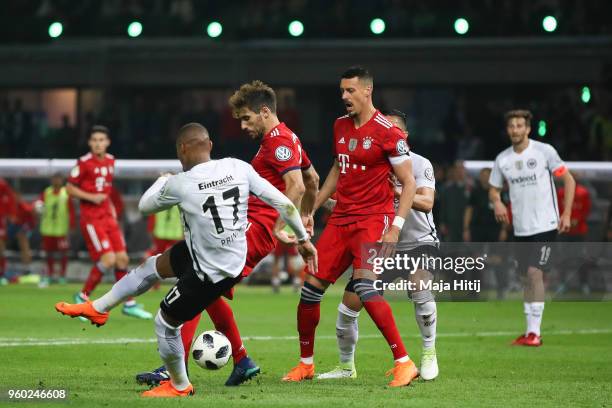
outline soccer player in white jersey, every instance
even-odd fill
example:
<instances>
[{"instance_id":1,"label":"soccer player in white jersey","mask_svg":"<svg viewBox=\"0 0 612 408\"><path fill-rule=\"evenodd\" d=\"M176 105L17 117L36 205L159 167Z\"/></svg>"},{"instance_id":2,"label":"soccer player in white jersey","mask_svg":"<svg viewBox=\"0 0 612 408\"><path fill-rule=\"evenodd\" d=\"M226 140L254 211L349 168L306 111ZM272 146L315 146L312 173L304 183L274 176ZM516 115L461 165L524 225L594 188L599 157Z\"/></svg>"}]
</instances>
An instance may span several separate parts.
<instances>
[{"instance_id":1,"label":"soccer player in white jersey","mask_svg":"<svg viewBox=\"0 0 612 408\"><path fill-rule=\"evenodd\" d=\"M540 329L544 307L545 292L543 274L550 264L551 248L550 243L555 241L558 233L568 232L570 225L571 212L575 190L575 181L553 146L529 138L532 113L526 110L513 110L505 113L506 129L512 145L503 151L496 157L489 181L490 186L489 197L494 206L494 211L497 222L509 224L507 208L501 200L500 194L504 181L508 182L515 242L530 243L529 247L519 248L519 269L526 274L524 293L524 312L526 316L527 328L524 335L518 337L512 344L527 346L542 346L542 339ZM554 185L553 176L561 179L565 187L564 212L559 216L556 191Z\"/></svg>"},{"instance_id":2,"label":"soccer player in white jersey","mask_svg":"<svg viewBox=\"0 0 612 408\"><path fill-rule=\"evenodd\" d=\"M58 312L74 317L81 315L100 327L108 319L109 311L127 297L143 293L161 279L176 277L178 281L161 302L155 321L155 330L158 340L158 351L170 375L170 381L163 382L157 387L143 393L143 397L179 397L192 395L194 391L187 375L180 330L182 323L191 319L238 282L246 261L247 243L245 234L247 227L247 204L250 192L277 210L284 221L295 231L298 242L298 251L313 268L317 268L316 250L310 242L298 211L292 202L269 182L259 176L249 164L233 158L210 160L212 144L207 131L202 125L191 123L180 129L176 144L177 154L185 172L172 176L162 176L144 193L139 204L139 210L147 215L179 205L184 223L185 239L160 255L151 257L115 284L109 292L92 302L74 305L61 302L55 305Z\"/></svg>"},{"instance_id":3,"label":"soccer player in white jersey","mask_svg":"<svg viewBox=\"0 0 612 408\"><path fill-rule=\"evenodd\" d=\"M439 243L432 213L435 193L435 181L433 167L428 159L411 151L411 157L416 186L416 194L408 217L401 231L397 248L418 257L423 253L433 256L437 255ZM340 357L340 365L331 371L319 375L317 379L356 378L357 374L354 362L355 349L358 338L358 318L362 305L350 282L346 286L343 301L339 304L336 327L337 341ZM414 305L416 322L422 336L423 346L420 373L422 379L431 380L438 376L438 368L435 347L437 312L435 298L430 290L416 290L409 293ZM408 138L406 115L398 110L391 110L384 113L388 120L403 131ZM410 281L415 283L419 289L420 282L431 280L432 274L428 271L420 269L410 276ZM396 197L401 191L401 184L395 181Z\"/></svg>"}]
</instances>

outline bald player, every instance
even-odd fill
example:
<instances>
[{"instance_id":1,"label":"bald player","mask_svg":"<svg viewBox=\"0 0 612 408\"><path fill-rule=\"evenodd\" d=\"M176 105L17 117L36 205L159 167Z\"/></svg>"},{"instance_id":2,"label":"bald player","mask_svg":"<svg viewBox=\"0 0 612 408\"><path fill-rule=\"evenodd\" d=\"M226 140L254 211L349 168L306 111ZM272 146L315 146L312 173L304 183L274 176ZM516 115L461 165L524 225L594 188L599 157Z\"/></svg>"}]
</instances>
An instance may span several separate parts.
<instances>
[{"instance_id":1,"label":"bald player","mask_svg":"<svg viewBox=\"0 0 612 408\"><path fill-rule=\"evenodd\" d=\"M250 193L258 197L278 211L281 217L296 233L299 251L312 268L317 269L316 252L303 225L299 212L293 203L270 183L257 174L249 164L234 158L215 160L210 159L212 143L203 125L192 123L181 128L176 145L178 157L185 171L174 176L161 176L143 195L139 203L140 212L149 214L165 210L178 204L184 219L185 238L161 255L151 257L120 281L106 294L93 302L72 305L61 302L55 308L65 315L85 317L98 326L105 324L110 310L127 297L143 293L161 279L176 277L178 281L162 301L155 319L155 330L158 340L158 350L171 378L157 387L143 393L142 397L180 397L192 395L194 391L187 374L180 330L182 323L191 319L239 282L246 261L247 245L246 234L247 224L247 205Z\"/></svg>"}]
</instances>

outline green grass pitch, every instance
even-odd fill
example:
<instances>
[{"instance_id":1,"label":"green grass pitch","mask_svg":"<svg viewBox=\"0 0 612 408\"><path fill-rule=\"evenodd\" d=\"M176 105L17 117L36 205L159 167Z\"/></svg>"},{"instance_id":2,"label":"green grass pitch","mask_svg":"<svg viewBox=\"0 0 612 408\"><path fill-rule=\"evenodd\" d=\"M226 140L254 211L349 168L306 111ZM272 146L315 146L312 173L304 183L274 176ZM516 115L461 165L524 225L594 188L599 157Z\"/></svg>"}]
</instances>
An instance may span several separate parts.
<instances>
[{"instance_id":1,"label":"green grass pitch","mask_svg":"<svg viewBox=\"0 0 612 408\"><path fill-rule=\"evenodd\" d=\"M360 335L356 358L358 379L331 382L314 380L298 384L284 384L279 378L299 360L295 317L298 295L286 288L277 296L268 288L239 286L232 304L249 353L262 368L262 374L253 381L239 387L230 388L222 386L231 369L231 364L218 371L207 371L191 364L191 378L196 390L195 397L178 400L151 400L138 397L143 388L134 382L136 372L159 366L152 322L132 319L115 310L106 326L98 328L54 312L53 303L63 300L70 301L78 285L54 286L44 290L25 285L0 286L0 392L0 406L28 406L32 405L105 407L210 406L292 406L445 407L580 406L601 407L612 406L612 302L547 303L543 324L544 347L534 349L513 347L508 344L524 327L522 304L518 301L478 303L438 303L438 337L437 346L440 376L433 382L418 381L401 389L387 389L385 373L392 365L392 358L386 344L364 311L360 318ZM317 336L315 362L319 374L336 365L335 318L341 287L330 289L323 301ZM411 306L407 301L394 301L392 305L398 325L413 359L419 363L421 345ZM6 390L35 388L42 384L44 388L68 389L69 398L62 402L13 403L6 400ZM169 287L162 287L160 291L147 293L139 299L152 312ZM198 331L211 329L210 320L203 318ZM97 289L98 295L109 288L104 285Z\"/></svg>"}]
</instances>

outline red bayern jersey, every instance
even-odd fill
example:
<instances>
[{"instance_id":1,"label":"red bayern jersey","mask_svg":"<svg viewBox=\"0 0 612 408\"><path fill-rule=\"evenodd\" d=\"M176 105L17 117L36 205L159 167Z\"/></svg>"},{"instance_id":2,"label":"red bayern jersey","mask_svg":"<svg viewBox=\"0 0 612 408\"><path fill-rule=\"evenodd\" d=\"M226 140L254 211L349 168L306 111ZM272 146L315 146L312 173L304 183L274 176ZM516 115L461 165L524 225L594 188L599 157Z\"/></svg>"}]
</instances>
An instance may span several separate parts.
<instances>
[{"instance_id":1,"label":"red bayern jersey","mask_svg":"<svg viewBox=\"0 0 612 408\"><path fill-rule=\"evenodd\" d=\"M571 217L571 226L568 235L586 235L588 232L587 220L590 213L592 204L591 201L590 194L587 188L577 182L575 190L575 194L570 219ZM562 187L557 191L559 208L559 212L563 214L564 208L565 187Z\"/></svg>"},{"instance_id":2,"label":"red bayern jersey","mask_svg":"<svg viewBox=\"0 0 612 408\"><path fill-rule=\"evenodd\" d=\"M70 175L67 181L86 192L96 194L105 194L110 197L114 173L115 157L107 153L102 159L97 157L90 152L78 159L75 167L71 170ZM100 204L95 204L86 200L80 200L80 207L81 219L92 219L110 217L115 217L110 198L108 198Z\"/></svg>"},{"instance_id":3,"label":"red bayern jersey","mask_svg":"<svg viewBox=\"0 0 612 408\"><path fill-rule=\"evenodd\" d=\"M283 122L262 137L260 148L250 163L256 172L276 187L279 191L284 192L286 187L282 176L289 171L306 169L312 165L298 138ZM250 195L248 206L249 217L254 218L263 225L271 232L278 215L277 211L256 197Z\"/></svg>"},{"instance_id":4,"label":"red bayern jersey","mask_svg":"<svg viewBox=\"0 0 612 408\"><path fill-rule=\"evenodd\" d=\"M390 122L377 110L369 120L359 128L355 128L353 119L347 115L337 119L334 125L334 155L338 162L340 172L336 188L337 202L329 220L331 224L342 225L361 220L365 216L380 214L394 214L393 200L394 196L392 187L388 180L389 174L392 169L391 163L399 163L407 158L409 150L405 137L402 131Z\"/></svg>"},{"instance_id":5,"label":"red bayern jersey","mask_svg":"<svg viewBox=\"0 0 612 408\"><path fill-rule=\"evenodd\" d=\"M16 212L16 200L15 195L12 189L9 185L4 179L0 178L0 217L14 217Z\"/></svg>"}]
</instances>

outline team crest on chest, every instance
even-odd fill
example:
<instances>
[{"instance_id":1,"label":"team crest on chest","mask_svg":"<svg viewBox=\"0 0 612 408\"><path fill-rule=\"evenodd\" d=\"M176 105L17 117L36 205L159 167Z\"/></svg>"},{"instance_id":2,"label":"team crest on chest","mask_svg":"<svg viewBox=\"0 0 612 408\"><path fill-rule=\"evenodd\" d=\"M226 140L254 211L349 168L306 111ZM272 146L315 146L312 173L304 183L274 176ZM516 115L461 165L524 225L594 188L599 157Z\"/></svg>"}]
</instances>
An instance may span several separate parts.
<instances>
[{"instance_id":1,"label":"team crest on chest","mask_svg":"<svg viewBox=\"0 0 612 408\"><path fill-rule=\"evenodd\" d=\"M363 149L367 150L371 148L372 144L372 138L368 136L364 138L362 144Z\"/></svg>"},{"instance_id":2,"label":"team crest on chest","mask_svg":"<svg viewBox=\"0 0 612 408\"><path fill-rule=\"evenodd\" d=\"M358 139L351 138L348 145L349 151L354 151L356 149L358 141L356 140Z\"/></svg>"},{"instance_id":3,"label":"team crest on chest","mask_svg":"<svg viewBox=\"0 0 612 408\"><path fill-rule=\"evenodd\" d=\"M518 170L522 170L523 166L523 164L522 160L520 160L515 162L515 168Z\"/></svg>"},{"instance_id":4,"label":"team crest on chest","mask_svg":"<svg viewBox=\"0 0 612 408\"><path fill-rule=\"evenodd\" d=\"M292 150L285 146L278 146L275 151L275 155L276 159L283 162L286 161L290 160L292 156Z\"/></svg>"},{"instance_id":5,"label":"team crest on chest","mask_svg":"<svg viewBox=\"0 0 612 408\"><path fill-rule=\"evenodd\" d=\"M536 160L532 158L527 161L527 166L529 169L533 169L537 166L537 162Z\"/></svg>"}]
</instances>

